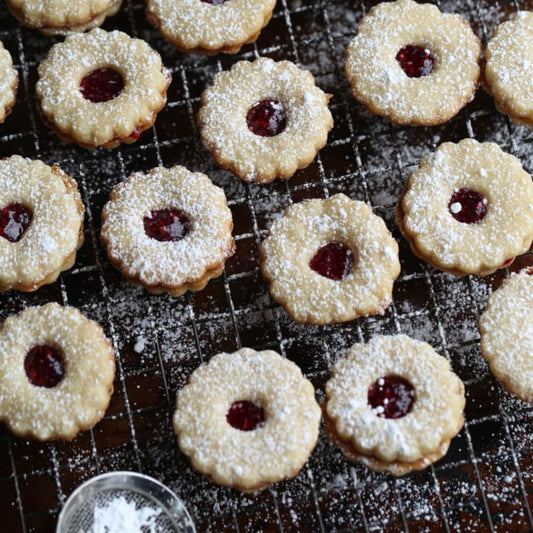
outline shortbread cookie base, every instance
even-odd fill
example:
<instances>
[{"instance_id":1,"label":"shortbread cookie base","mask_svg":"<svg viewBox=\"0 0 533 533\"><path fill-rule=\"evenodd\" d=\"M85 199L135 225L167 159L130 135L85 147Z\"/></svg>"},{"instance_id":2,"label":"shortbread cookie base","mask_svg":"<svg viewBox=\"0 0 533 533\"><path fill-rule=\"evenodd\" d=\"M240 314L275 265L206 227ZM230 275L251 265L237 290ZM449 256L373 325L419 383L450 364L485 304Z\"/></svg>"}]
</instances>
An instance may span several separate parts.
<instances>
[{"instance_id":1,"label":"shortbread cookie base","mask_svg":"<svg viewBox=\"0 0 533 533\"><path fill-rule=\"evenodd\" d=\"M512 273L502 286L489 297L487 306L479 321L479 325L481 337L481 353L489 364L491 371L506 390L527 402L533 403L533 269L529 268L517 273Z\"/></svg>"},{"instance_id":2,"label":"shortbread cookie base","mask_svg":"<svg viewBox=\"0 0 533 533\"><path fill-rule=\"evenodd\" d=\"M337 194L326 200L313 199L291 206L272 225L269 232L260 249L260 262L262 274L269 283L270 294L290 315L296 322L317 325L348 321L363 316L382 314L392 301L393 284L400 272L398 246L383 221L363 202L355 201L342 194ZM342 281L329 279L312 270L309 263L321 246L333 241L341 242L353 252L356 261L352 270Z\"/></svg>"},{"instance_id":3,"label":"shortbread cookie base","mask_svg":"<svg viewBox=\"0 0 533 533\"><path fill-rule=\"evenodd\" d=\"M260 58L252 62L238 61L230 70L217 74L212 83L202 94L202 106L198 114L198 119L202 140L219 166L230 171L243 181L259 183L269 183L277 177L285 179L291 178L298 169L307 167L314 159L318 151L326 144L328 133L333 128L333 119L328 107L330 96L317 87L311 73L300 69L289 61L275 62L268 58ZM285 129L277 135L270 137L257 136L249 130L246 120L248 112L254 105L267 98L278 100L286 108L287 122Z\"/></svg>"},{"instance_id":4,"label":"shortbread cookie base","mask_svg":"<svg viewBox=\"0 0 533 533\"><path fill-rule=\"evenodd\" d=\"M6 205L14 201L26 203L34 209L34 220L20 241L12 243L3 239L0 243L0 292L12 289L31 293L46 284L53 283L63 271L70 269L74 264L77 250L82 246L84 239L84 208L78 189L76 181L56 166L49 167L40 161L31 161L18 156L13 156L0 163L0 179L3 191L0 195L0 203ZM11 190L14 184L9 182L11 175L22 178L21 189ZM60 217L46 220L46 216L54 214ZM54 178L58 178L62 184L54 183ZM32 249L32 242L36 245L38 249ZM51 230L46 229L46 225L51 225ZM37 224L38 228L32 228L32 224Z\"/></svg>"},{"instance_id":5,"label":"shortbread cookie base","mask_svg":"<svg viewBox=\"0 0 533 533\"><path fill-rule=\"evenodd\" d=\"M51 303L41 307L30 307L17 315L6 319L0 328L0 387L3 391L0 397L0 419L18 436L45 441L58 439L71 440L81 431L90 429L102 418L109 404L112 393L115 368L114 352L101 327L83 316L77 309ZM36 345L48 345L58 348L62 353L65 365L65 373L61 381L53 388L37 387L30 383L24 370L24 359L29 350Z\"/></svg>"},{"instance_id":6,"label":"shortbread cookie base","mask_svg":"<svg viewBox=\"0 0 533 533\"><path fill-rule=\"evenodd\" d=\"M136 125L131 134L124 137L115 137L100 145L93 143L87 143L81 142L75 137L66 134L57 128L54 123L45 117L38 102L37 101L37 106L41 119L46 127L54 131L61 141L70 144L75 144L87 150L92 150L96 148L109 149L107 150L113 149L122 144L131 144L135 142L139 139L143 132L151 128L154 124L158 114L155 112L150 115L147 122Z\"/></svg>"},{"instance_id":7,"label":"shortbread cookie base","mask_svg":"<svg viewBox=\"0 0 533 533\"><path fill-rule=\"evenodd\" d=\"M429 344L402 335L373 337L367 344L355 344L334 366L332 376L326 385L326 412L340 440L351 445L358 454L374 458L385 463L414 463L435 453L442 444L455 436L463 424L462 413L465 403L464 386L460 379L453 373L447 360L437 354ZM410 411L404 416L397 418L379 417L379 412L368 405L368 389L378 380L388 376L398 376L407 380L414 389L414 399Z\"/></svg>"},{"instance_id":8,"label":"shortbread cookie base","mask_svg":"<svg viewBox=\"0 0 533 533\"><path fill-rule=\"evenodd\" d=\"M411 0L398 0L394 2L383 2L372 8L360 23L356 37L348 45L345 72L355 98L373 113L384 117L393 123L405 125L435 125L444 123L457 114L474 96L478 86L480 72L479 61L481 53L481 44L466 21L457 15L440 12L436 6L429 4L419 4ZM436 58L433 70L429 75L418 78L410 78L404 72L395 57L402 47L409 44L428 47Z\"/></svg>"},{"instance_id":9,"label":"shortbread cookie base","mask_svg":"<svg viewBox=\"0 0 533 533\"><path fill-rule=\"evenodd\" d=\"M10 54L4 47L2 42L0 40L0 124L3 123L11 111L16 102L16 96L18 85L18 76L17 72L13 67L12 59Z\"/></svg>"},{"instance_id":10,"label":"shortbread cookie base","mask_svg":"<svg viewBox=\"0 0 533 533\"><path fill-rule=\"evenodd\" d=\"M192 466L198 471L208 476L213 482L247 492L262 490L272 483L296 476L309 457L317 442L321 413L316 400L313 386L302 374L298 366L270 350L257 352L248 348L244 348L232 354L219 354L193 372L188 383L177 395L173 424L181 451L190 458ZM258 402L264 410L265 420L263 425L251 431L241 431L231 426L226 419L227 412L234 402L245 401Z\"/></svg>"},{"instance_id":11,"label":"shortbread cookie base","mask_svg":"<svg viewBox=\"0 0 533 533\"><path fill-rule=\"evenodd\" d=\"M533 12L520 11L514 18L501 24L487 44L484 73L484 85L489 93L493 96L497 109L501 112L508 115L516 123L533 127L533 104L531 100L531 88L533 84L533 73L531 65L533 34Z\"/></svg>"},{"instance_id":12,"label":"shortbread cookie base","mask_svg":"<svg viewBox=\"0 0 533 533\"><path fill-rule=\"evenodd\" d=\"M172 3L159 0L147 0L146 17L149 23L157 29L165 39L182 52L212 55L220 53L231 54L237 53L243 45L254 42L259 36L261 31L270 21L277 0L261 0L257 2L249 2L245 0L233 0L231 4L213 5L206 3L200 3L196 0L176 0Z\"/></svg>"},{"instance_id":13,"label":"shortbread cookie base","mask_svg":"<svg viewBox=\"0 0 533 533\"><path fill-rule=\"evenodd\" d=\"M80 5L77 10L72 9L72 0L60 0L55 10L51 1L44 2L37 0L7 0L6 5L15 18L25 26L38 30L46 36L67 35L77 32L84 32L100 26L106 18L115 15L120 8L123 0L73 0Z\"/></svg>"},{"instance_id":14,"label":"shortbread cookie base","mask_svg":"<svg viewBox=\"0 0 533 533\"><path fill-rule=\"evenodd\" d=\"M533 239L533 183L516 158L504 152L495 143L479 143L473 139L466 139L456 144L447 142L440 145L435 153L423 158L418 169L409 177L396 213L398 226L409 243L413 253L436 268L459 276L468 274L489 275L529 249ZM453 193L462 188L472 189L482 194L487 200L487 214L479 223L469 224L456 221L449 211L448 204Z\"/></svg>"},{"instance_id":15,"label":"shortbread cookie base","mask_svg":"<svg viewBox=\"0 0 533 533\"><path fill-rule=\"evenodd\" d=\"M209 281L222 275L225 265L223 264L218 267L211 269L200 279L192 283L186 283L179 287L169 286L163 284L149 285L145 285L140 282L137 275L130 277L128 273L120 267L124 265L112 261L114 265L128 281L135 285L142 286L149 292L157 295L166 293L173 297L177 297L182 296L186 291L197 292L203 290Z\"/></svg>"},{"instance_id":16,"label":"shortbread cookie base","mask_svg":"<svg viewBox=\"0 0 533 533\"><path fill-rule=\"evenodd\" d=\"M386 472L397 477L403 476L413 471L417 471L424 470L432 464L444 457L448 451L451 440L446 440L441 443L434 452L426 454L421 458L413 462L407 462L397 461L387 462L381 461L375 457L362 454L356 450L353 446L339 438L335 430L334 425L328 417L323 403L324 424L325 430L328 438L341 449L342 454L350 461L361 463L370 469L379 472ZM459 432L464 423L464 419L461 417L459 426L457 432Z\"/></svg>"},{"instance_id":17,"label":"shortbread cookie base","mask_svg":"<svg viewBox=\"0 0 533 533\"><path fill-rule=\"evenodd\" d=\"M203 289L209 280L222 274L226 260L235 252L235 244L232 236L233 222L231 212L227 205L224 192L213 184L205 174L189 172L185 167L176 166L170 169L156 168L147 174L137 173L130 176L123 182L115 187L102 213L102 229L101 236L111 262L131 282L142 285L150 292L157 294L164 292L178 297L188 290L197 291ZM172 207L183 210L190 219L193 230L181 240L174 242L160 242L146 235L143 225L143 216L152 210Z\"/></svg>"},{"instance_id":18,"label":"shortbread cookie base","mask_svg":"<svg viewBox=\"0 0 533 533\"><path fill-rule=\"evenodd\" d=\"M163 67L160 56L145 41L134 39L119 31L109 32L96 28L85 34L71 34L64 42L54 45L46 58L39 67L39 79L36 86L37 103L44 123L68 141L72 140L84 148L113 147L122 142L134 142L141 132L152 125L158 112L163 108L166 102L166 92L171 80L170 73ZM113 68L121 74L125 84L121 92L114 98L105 102L94 103L84 98L79 89L80 83L84 76L97 68Z\"/></svg>"}]
</instances>

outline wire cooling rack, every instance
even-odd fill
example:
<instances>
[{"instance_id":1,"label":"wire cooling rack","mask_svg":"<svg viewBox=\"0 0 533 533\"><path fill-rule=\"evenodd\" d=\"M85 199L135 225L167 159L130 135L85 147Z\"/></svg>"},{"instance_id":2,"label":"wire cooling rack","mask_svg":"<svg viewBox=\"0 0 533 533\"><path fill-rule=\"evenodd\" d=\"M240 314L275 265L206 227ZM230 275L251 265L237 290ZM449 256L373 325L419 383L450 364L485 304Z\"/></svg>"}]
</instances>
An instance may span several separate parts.
<instances>
[{"instance_id":1,"label":"wire cooling rack","mask_svg":"<svg viewBox=\"0 0 533 533\"><path fill-rule=\"evenodd\" d=\"M111 470L136 470L153 476L170 486L185 501L200 531L529 531L533 529L533 409L505 392L492 378L479 352L478 315L505 272L482 280L472 276L460 279L429 268L412 255L394 223L394 209L405 180L421 158L442 142L474 137L481 141L493 141L520 158L527 171L533 171L533 129L516 126L495 110L492 101L481 89L473 102L448 124L430 128L397 127L367 113L352 98L343 74L344 51L362 15L376 2L279 0L273 18L255 44L245 46L237 56L204 57L178 53L145 22L141 0L126 0L120 13L105 23L105 29L119 29L146 40L161 53L173 76L167 107L160 113L155 126L134 144L109 151L86 151L61 142L39 122L34 95L37 66L55 41L17 24L2 3L0 10L0 38L11 53L20 76L19 98L12 114L0 128L0 156L19 154L57 164L77 180L87 210L85 240L74 268L34 294L5 293L0 296L0 320L31 305L54 301L75 306L103 325L117 352L117 374L114 397L103 421L71 442L37 443L19 439L0 427L0 511L2 532L53 532L59 510L70 493L87 478ZM443 459L425 471L395 479L348 462L322 434L309 462L295 479L277 484L257 494L245 495L214 485L192 470L177 448L171 426L174 397L193 370L216 353L248 346L258 349L273 348L297 363L317 387L320 398L332 365L352 343L399 331L428 342L448 358L467 387L466 424ZM258 270L258 248L271 221L293 202L338 192L369 203L386 221L401 245L402 273L395 286L394 303L384 315L340 325L309 327L297 325L271 300ZM210 282L205 290L180 297L154 296L125 282L109 264L99 239L100 212L113 186L132 172L175 163L206 173L225 190L235 219L236 255L228 262L223 276ZM248 185L218 169L200 143L195 120L201 93L215 74L241 58L252 59L260 55L291 60L312 71L321 87L334 95L330 105L336 122L328 143L312 164L288 181L277 181L267 186ZM533 1L445 0L436 3L444 10L465 15L483 41L490 37L496 25L518 9L533 9ZM520 265L533 263L530 256L520 259Z\"/></svg>"}]
</instances>

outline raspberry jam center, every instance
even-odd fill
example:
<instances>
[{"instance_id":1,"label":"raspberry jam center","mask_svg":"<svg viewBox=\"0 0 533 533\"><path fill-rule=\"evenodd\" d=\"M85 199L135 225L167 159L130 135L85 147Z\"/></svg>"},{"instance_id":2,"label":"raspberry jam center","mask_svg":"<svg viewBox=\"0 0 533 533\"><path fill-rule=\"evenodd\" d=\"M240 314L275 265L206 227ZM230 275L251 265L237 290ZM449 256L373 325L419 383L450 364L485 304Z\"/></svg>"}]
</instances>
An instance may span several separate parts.
<instances>
[{"instance_id":1,"label":"raspberry jam center","mask_svg":"<svg viewBox=\"0 0 533 533\"><path fill-rule=\"evenodd\" d=\"M369 387L367 400L372 409L376 410L378 416L382 418L400 418L408 414L411 410L415 400L415 394L414 387L405 379L399 376L391 375L379 379Z\"/></svg>"},{"instance_id":2,"label":"raspberry jam center","mask_svg":"<svg viewBox=\"0 0 533 533\"><path fill-rule=\"evenodd\" d=\"M448 207L451 214L457 221L469 224L479 223L486 216L488 203L486 198L481 194L476 191L467 188L463 188L455 192L454 192L449 202Z\"/></svg>"},{"instance_id":3,"label":"raspberry jam center","mask_svg":"<svg viewBox=\"0 0 533 533\"><path fill-rule=\"evenodd\" d=\"M402 47L396 55L396 59L407 76L411 78L417 78L429 75L432 71L434 66L434 58L430 49L415 45L408 44Z\"/></svg>"},{"instance_id":4,"label":"raspberry jam center","mask_svg":"<svg viewBox=\"0 0 533 533\"><path fill-rule=\"evenodd\" d=\"M249 110L246 118L248 129L253 133L260 136L267 137L276 136L285 130L287 121L285 111L283 106L279 101L268 98L257 103Z\"/></svg>"},{"instance_id":5,"label":"raspberry jam center","mask_svg":"<svg viewBox=\"0 0 533 533\"><path fill-rule=\"evenodd\" d=\"M312 258L309 264L310 268L319 274L327 278L337 281L343 280L351 271L354 265L354 255L351 249L340 242L333 241L326 244L319 249Z\"/></svg>"},{"instance_id":6,"label":"raspberry jam center","mask_svg":"<svg viewBox=\"0 0 533 533\"><path fill-rule=\"evenodd\" d=\"M13 203L0 210L0 236L11 242L18 242L22 237L32 221L33 215L31 210L23 205L18 203Z\"/></svg>"},{"instance_id":7,"label":"raspberry jam center","mask_svg":"<svg viewBox=\"0 0 533 533\"><path fill-rule=\"evenodd\" d=\"M30 383L35 386L50 388L54 387L62 380L64 373L64 365L63 358L60 352L54 348L46 345L37 345L30 350L27 354L24 361L24 367L26 375Z\"/></svg>"},{"instance_id":8,"label":"raspberry jam center","mask_svg":"<svg viewBox=\"0 0 533 533\"><path fill-rule=\"evenodd\" d=\"M81 80L80 87L80 91L84 98L94 103L106 102L115 98L120 94L124 87L124 81L122 76L119 72L112 68L99 68L90 72Z\"/></svg>"},{"instance_id":9,"label":"raspberry jam center","mask_svg":"<svg viewBox=\"0 0 533 533\"><path fill-rule=\"evenodd\" d=\"M202 2L214 5L220 5L224 3L229 0L201 0Z\"/></svg>"},{"instance_id":10,"label":"raspberry jam center","mask_svg":"<svg viewBox=\"0 0 533 533\"><path fill-rule=\"evenodd\" d=\"M251 431L261 427L264 423L265 420L264 411L261 405L245 400L234 402L230 407L226 415L227 422L234 428L243 431Z\"/></svg>"},{"instance_id":11,"label":"raspberry jam center","mask_svg":"<svg viewBox=\"0 0 533 533\"><path fill-rule=\"evenodd\" d=\"M145 232L149 237L163 242L172 241L178 241L184 238L191 230L191 224L188 216L182 210L171 208L166 208L159 210L152 210L149 216L145 216L143 220Z\"/></svg>"}]
</instances>

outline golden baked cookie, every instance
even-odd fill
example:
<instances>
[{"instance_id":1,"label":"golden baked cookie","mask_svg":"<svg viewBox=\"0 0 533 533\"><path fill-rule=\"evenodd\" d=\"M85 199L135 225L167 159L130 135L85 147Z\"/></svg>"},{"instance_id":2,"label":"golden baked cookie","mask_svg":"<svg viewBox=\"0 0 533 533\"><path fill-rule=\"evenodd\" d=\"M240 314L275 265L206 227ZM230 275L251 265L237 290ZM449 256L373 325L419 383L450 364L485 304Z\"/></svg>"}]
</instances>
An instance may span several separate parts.
<instances>
[{"instance_id":1,"label":"golden baked cookie","mask_svg":"<svg viewBox=\"0 0 533 533\"><path fill-rule=\"evenodd\" d=\"M381 218L373 214L371 209L363 202L351 200L343 194L337 194L326 200L312 199L290 206L281 217L274 221L260 251L260 262L263 275L270 285L270 294L297 322L318 325L347 321L360 317L384 312L391 302L393 283L400 273L397 244Z\"/></svg>"},{"instance_id":2,"label":"golden baked cookie","mask_svg":"<svg viewBox=\"0 0 533 533\"><path fill-rule=\"evenodd\" d=\"M85 148L113 148L122 143L136 142L141 133L152 126L158 113L166 104L166 92L170 82L170 74L163 66L159 54L144 41L132 38L120 31L107 32L97 28L85 34L74 34L52 47L47 57L38 68L39 77L36 88L39 110L45 124L56 132L63 141L76 143Z\"/></svg>"},{"instance_id":3,"label":"golden baked cookie","mask_svg":"<svg viewBox=\"0 0 533 533\"><path fill-rule=\"evenodd\" d=\"M103 416L108 406L113 389L115 369L114 352L101 327L85 317L75 308L63 307L56 303L50 303L40 307L29 307L17 315L7 318L0 328L0 417L16 435L43 440L62 439L71 440L81 431L93 427Z\"/></svg>"},{"instance_id":4,"label":"golden baked cookie","mask_svg":"<svg viewBox=\"0 0 533 533\"><path fill-rule=\"evenodd\" d=\"M74 32L82 32L100 26L106 18L117 13L123 0L6 0L7 6L13 15L23 24L31 28L37 29L45 35L67 35Z\"/></svg>"},{"instance_id":5,"label":"golden baked cookie","mask_svg":"<svg viewBox=\"0 0 533 533\"><path fill-rule=\"evenodd\" d=\"M458 143L442 143L436 152L422 159L419 167L409 178L397 211L397 222L414 253L436 268L460 276L467 274L487 275L502 267L509 265L515 257L527 251L533 241L533 183L530 175L524 171L516 157L503 152L495 143L480 143L472 139L465 139Z\"/></svg>"},{"instance_id":6,"label":"golden baked cookie","mask_svg":"<svg viewBox=\"0 0 533 533\"><path fill-rule=\"evenodd\" d=\"M0 291L11 289L23 291L34 291L44 284L54 282L61 272L73 266L77 251L83 243L83 229L84 207L75 181L56 166L50 167L38 160L29 160L16 155L0 161Z\"/></svg>"},{"instance_id":7,"label":"golden baked cookie","mask_svg":"<svg viewBox=\"0 0 533 533\"><path fill-rule=\"evenodd\" d=\"M203 289L209 280L220 275L223 271L225 262L235 251L235 245L232 237L233 221L223 190L213 184L205 174L191 172L180 165L169 169L156 168L147 173L134 173L115 187L102 213L102 223L101 238L106 246L109 259L118 270L130 281L141 284L149 291L157 294L165 292L178 297L188 290L197 291Z\"/></svg>"},{"instance_id":8,"label":"golden baked cookie","mask_svg":"<svg viewBox=\"0 0 533 533\"><path fill-rule=\"evenodd\" d=\"M233 54L238 52L243 44L254 42L258 37L262 29L270 20L277 0L258 0L254 1L246 0L147 0L146 16L149 22L160 31L163 37L181 51L186 52L193 52L211 55L221 53Z\"/></svg>"},{"instance_id":9,"label":"golden baked cookie","mask_svg":"<svg viewBox=\"0 0 533 533\"><path fill-rule=\"evenodd\" d=\"M16 95L18 84L18 75L16 70L14 69L12 59L10 54L4 47L2 42L0 40L0 124L4 122L6 118L10 113L12 108L15 104L16 100Z\"/></svg>"},{"instance_id":10,"label":"golden baked cookie","mask_svg":"<svg viewBox=\"0 0 533 533\"><path fill-rule=\"evenodd\" d=\"M212 83L202 94L202 106L198 114L198 121L203 142L219 165L246 182L269 183L277 177L289 178L299 169L308 166L314 158L318 150L326 144L328 133L334 125L328 106L330 96L317 87L311 73L300 69L289 61L276 62L268 58L260 58L252 62L238 61L230 70L217 74Z\"/></svg>"},{"instance_id":11,"label":"golden baked cookie","mask_svg":"<svg viewBox=\"0 0 533 533\"><path fill-rule=\"evenodd\" d=\"M345 71L355 98L372 112L383 117L396 124L417 125L434 125L444 123L454 116L473 98L477 88L480 74L479 60L481 53L481 44L466 21L458 15L440 12L433 4L420 4L412 0L397 0L393 2L383 2L372 8L361 21L356 37L348 44Z\"/></svg>"},{"instance_id":12,"label":"golden baked cookie","mask_svg":"<svg viewBox=\"0 0 533 533\"><path fill-rule=\"evenodd\" d=\"M341 449L348 459L360 461L375 470L388 472L394 475L403 475L413 470L421 470L445 455L451 439L459 432L463 424L462 410L465 404L464 386L460 379L451 371L448 361L437 354L429 344L412 339L404 335L391 336L377 336L365 344L356 344L335 364L332 375L326 386L326 400L324 408L327 434L335 442L340 444Z\"/></svg>"},{"instance_id":13,"label":"golden baked cookie","mask_svg":"<svg viewBox=\"0 0 533 533\"><path fill-rule=\"evenodd\" d=\"M505 388L513 394L525 401L533 403L533 269L524 269L519 273L512 273L503 286L491 294L486 308L479 321L479 325L481 336L481 350L482 354L489 364L492 372Z\"/></svg>"},{"instance_id":14,"label":"golden baked cookie","mask_svg":"<svg viewBox=\"0 0 533 533\"><path fill-rule=\"evenodd\" d=\"M521 11L511 20L500 24L487 45L485 54L484 85L487 90L494 98L496 106L499 111L508 115L515 122L533 127L533 102L531 96L533 84L533 11Z\"/></svg>"},{"instance_id":15,"label":"golden baked cookie","mask_svg":"<svg viewBox=\"0 0 533 533\"><path fill-rule=\"evenodd\" d=\"M257 352L247 347L236 352L219 354L193 372L187 385L178 392L173 424L181 451L189 457L194 468L209 477L213 482L247 492L265 489L271 483L296 476L307 460L317 442L321 413L315 398L313 386L302 374L298 366L271 350Z\"/></svg>"}]
</instances>

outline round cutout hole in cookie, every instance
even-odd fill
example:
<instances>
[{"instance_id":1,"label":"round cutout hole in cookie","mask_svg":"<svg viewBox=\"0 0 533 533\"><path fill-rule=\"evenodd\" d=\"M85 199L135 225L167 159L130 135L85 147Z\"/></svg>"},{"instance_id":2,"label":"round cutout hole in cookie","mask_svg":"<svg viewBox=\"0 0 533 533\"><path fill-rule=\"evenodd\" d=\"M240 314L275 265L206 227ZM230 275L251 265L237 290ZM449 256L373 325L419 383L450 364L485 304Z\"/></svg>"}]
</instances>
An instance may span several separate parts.
<instances>
[{"instance_id":1,"label":"round cutout hole in cookie","mask_svg":"<svg viewBox=\"0 0 533 533\"><path fill-rule=\"evenodd\" d=\"M160 242L179 241L186 237L190 232L192 228L191 222L189 216L182 210L174 208L164 208L151 211L149 217L148 215L143 218L144 229L147 236Z\"/></svg>"},{"instance_id":2,"label":"round cutout hole in cookie","mask_svg":"<svg viewBox=\"0 0 533 533\"><path fill-rule=\"evenodd\" d=\"M427 47L411 44L407 44L400 49L396 55L396 59L404 72L409 78L418 78L430 75L434 68L435 59L430 49Z\"/></svg>"},{"instance_id":3,"label":"round cutout hole in cookie","mask_svg":"<svg viewBox=\"0 0 533 533\"><path fill-rule=\"evenodd\" d=\"M215 6L223 4L229 0L200 0L204 3L207 3Z\"/></svg>"},{"instance_id":4,"label":"round cutout hole in cookie","mask_svg":"<svg viewBox=\"0 0 533 533\"><path fill-rule=\"evenodd\" d=\"M369 387L367 400L370 407L376 411L377 417L393 419L401 418L407 415L411 410L415 401L415 390L411 383L403 377L395 375L383 376L377 380Z\"/></svg>"},{"instance_id":5,"label":"round cutout hole in cookie","mask_svg":"<svg viewBox=\"0 0 533 533\"><path fill-rule=\"evenodd\" d=\"M13 203L8 205L0 210L0 236L13 243L20 241L33 220L33 214L31 210L23 204L17 203Z\"/></svg>"},{"instance_id":6,"label":"round cutout hole in cookie","mask_svg":"<svg viewBox=\"0 0 533 533\"><path fill-rule=\"evenodd\" d=\"M125 84L123 77L117 70L107 67L102 67L94 70L85 75L81 80L79 89L83 97L93 103L102 103L115 99L122 91Z\"/></svg>"},{"instance_id":7,"label":"round cutout hole in cookie","mask_svg":"<svg viewBox=\"0 0 533 533\"><path fill-rule=\"evenodd\" d=\"M64 375L64 361L61 352L55 348L47 345L37 345L30 349L25 358L24 363L24 369L29 382L33 385L39 387L52 388L58 385Z\"/></svg>"},{"instance_id":8,"label":"round cutout hole in cookie","mask_svg":"<svg viewBox=\"0 0 533 533\"><path fill-rule=\"evenodd\" d=\"M263 408L260 404L246 400L240 400L233 403L228 410L226 414L226 420L232 427L241 431L253 431L263 426L265 422L265 416Z\"/></svg>"},{"instance_id":9,"label":"round cutout hole in cookie","mask_svg":"<svg viewBox=\"0 0 533 533\"><path fill-rule=\"evenodd\" d=\"M354 252L342 242L336 241L331 241L320 247L314 254L309 263L310 268L322 276L335 281L341 281L347 277L353 269L355 262Z\"/></svg>"},{"instance_id":10,"label":"round cutout hole in cookie","mask_svg":"<svg viewBox=\"0 0 533 533\"><path fill-rule=\"evenodd\" d=\"M246 122L249 130L256 135L264 137L270 137L277 136L285 130L287 123L287 116L283 104L277 100L271 98L267 98L258 102L251 107L246 116Z\"/></svg>"},{"instance_id":11,"label":"round cutout hole in cookie","mask_svg":"<svg viewBox=\"0 0 533 533\"><path fill-rule=\"evenodd\" d=\"M480 193L474 190L467 188L461 188L453 193L449 201L448 206L449 211L453 218L459 222L469 224L476 224L482 221L486 215L488 210L488 200Z\"/></svg>"}]
</instances>

